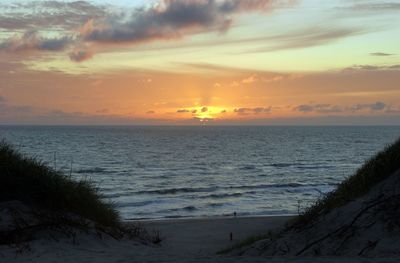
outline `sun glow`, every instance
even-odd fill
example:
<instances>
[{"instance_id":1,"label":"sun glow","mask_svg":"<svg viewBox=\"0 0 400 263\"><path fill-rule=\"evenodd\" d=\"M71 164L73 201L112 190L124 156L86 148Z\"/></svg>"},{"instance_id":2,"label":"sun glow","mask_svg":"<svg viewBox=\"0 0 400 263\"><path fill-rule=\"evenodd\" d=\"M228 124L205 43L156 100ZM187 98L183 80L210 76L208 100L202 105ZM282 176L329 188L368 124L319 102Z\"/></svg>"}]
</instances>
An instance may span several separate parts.
<instances>
[{"instance_id":1,"label":"sun glow","mask_svg":"<svg viewBox=\"0 0 400 263\"><path fill-rule=\"evenodd\" d=\"M186 119L190 117L189 116L193 119L197 119L203 122L206 121L220 119L224 117L224 116L229 110L228 108L219 106L195 106L197 107L183 108L178 110L176 114L179 114L180 118Z\"/></svg>"}]
</instances>

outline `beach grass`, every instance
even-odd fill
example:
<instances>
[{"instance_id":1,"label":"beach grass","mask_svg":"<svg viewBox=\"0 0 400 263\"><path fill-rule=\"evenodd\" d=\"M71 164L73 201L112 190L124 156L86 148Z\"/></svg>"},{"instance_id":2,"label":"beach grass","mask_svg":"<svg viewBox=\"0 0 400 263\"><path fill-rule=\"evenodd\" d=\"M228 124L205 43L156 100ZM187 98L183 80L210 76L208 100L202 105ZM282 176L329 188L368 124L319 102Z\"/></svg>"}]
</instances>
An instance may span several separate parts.
<instances>
[{"instance_id":1,"label":"beach grass","mask_svg":"<svg viewBox=\"0 0 400 263\"><path fill-rule=\"evenodd\" d=\"M359 168L354 175L350 176L340 183L335 190L327 194L317 201L292 221L290 225L292 227L300 227L311 222L320 216L326 214L336 208L343 206L367 193L373 187L387 178L400 169L400 138L397 141L390 145L370 159L366 161L364 165Z\"/></svg>"},{"instance_id":2,"label":"beach grass","mask_svg":"<svg viewBox=\"0 0 400 263\"><path fill-rule=\"evenodd\" d=\"M260 240L267 239L275 240L279 238L283 233L292 229L300 229L309 225L321 216L328 213L334 209L343 206L367 193L375 186L392 175L400 169L400 139L399 139L368 160L353 174L340 183L335 190L325 195L319 199L312 205L304 210L301 214L288 221L283 229L278 230L250 237L232 246L217 252L220 254L228 253L236 249L246 247Z\"/></svg>"},{"instance_id":3,"label":"beach grass","mask_svg":"<svg viewBox=\"0 0 400 263\"><path fill-rule=\"evenodd\" d=\"M56 212L67 213L71 213L93 221L101 225L109 227L120 227L120 217L118 212L112 203L105 202L98 190L90 181L86 180L76 181L42 162L33 158L25 156L18 152L10 145L4 142L0 142L0 202L13 200L17 200L25 203Z\"/></svg>"}]
</instances>

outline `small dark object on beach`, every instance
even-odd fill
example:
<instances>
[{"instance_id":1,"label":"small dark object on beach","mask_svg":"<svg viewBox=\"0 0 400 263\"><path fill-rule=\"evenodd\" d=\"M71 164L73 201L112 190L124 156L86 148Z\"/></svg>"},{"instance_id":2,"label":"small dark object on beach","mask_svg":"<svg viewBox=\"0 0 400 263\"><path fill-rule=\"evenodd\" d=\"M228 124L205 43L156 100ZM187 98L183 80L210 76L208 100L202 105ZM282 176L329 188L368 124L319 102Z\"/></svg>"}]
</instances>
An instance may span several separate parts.
<instances>
[{"instance_id":1,"label":"small dark object on beach","mask_svg":"<svg viewBox=\"0 0 400 263\"><path fill-rule=\"evenodd\" d=\"M233 214L235 218L237 216L237 214L235 210Z\"/></svg>"}]
</instances>

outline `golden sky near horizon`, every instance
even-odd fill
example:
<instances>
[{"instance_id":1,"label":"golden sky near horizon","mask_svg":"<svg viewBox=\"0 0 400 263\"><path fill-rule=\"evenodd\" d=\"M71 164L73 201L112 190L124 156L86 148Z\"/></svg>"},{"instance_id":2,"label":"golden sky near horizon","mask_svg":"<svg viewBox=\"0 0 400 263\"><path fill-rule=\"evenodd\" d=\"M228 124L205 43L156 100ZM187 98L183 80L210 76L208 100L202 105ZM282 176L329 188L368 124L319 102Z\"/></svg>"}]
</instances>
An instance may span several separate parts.
<instances>
[{"instance_id":1,"label":"golden sky near horizon","mask_svg":"<svg viewBox=\"0 0 400 263\"><path fill-rule=\"evenodd\" d=\"M400 1L342 0L328 1L306 0L230 0L78 1L6 1L0 4L0 124L205 124L400 124Z\"/></svg>"}]
</instances>

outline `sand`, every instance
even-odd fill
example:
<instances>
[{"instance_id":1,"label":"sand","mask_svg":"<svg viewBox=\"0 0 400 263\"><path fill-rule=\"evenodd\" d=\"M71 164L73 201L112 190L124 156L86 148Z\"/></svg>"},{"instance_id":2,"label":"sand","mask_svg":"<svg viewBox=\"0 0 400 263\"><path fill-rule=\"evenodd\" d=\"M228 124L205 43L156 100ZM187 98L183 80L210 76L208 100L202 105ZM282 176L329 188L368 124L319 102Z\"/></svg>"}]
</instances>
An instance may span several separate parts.
<instances>
[{"instance_id":1,"label":"sand","mask_svg":"<svg viewBox=\"0 0 400 263\"><path fill-rule=\"evenodd\" d=\"M400 258L400 208L400 169L383 181L377 184L373 187L364 195L350 202L327 213L314 217L314 220L295 227L287 229L278 239L272 240L267 239L261 240L247 248L243 248L238 254L249 254L261 256L283 256L306 255L311 256L318 255L353 256L363 255L366 258L380 259L384 257L396 256Z\"/></svg>"},{"instance_id":2,"label":"sand","mask_svg":"<svg viewBox=\"0 0 400 263\"><path fill-rule=\"evenodd\" d=\"M75 244L69 239L61 238L57 241L46 239L37 240L30 243L29 248L24 248L21 253L17 253L15 248L0 246L0 262L82 262L199 262L296 262L400 262L395 258L385 258L381 260L370 260L366 258L347 258L323 257L319 258L313 257L259 257L249 256L217 255L217 251L231 245L236 241L251 235L264 233L270 229L274 229L283 225L290 218L286 217L239 217L235 218L213 218L146 221L139 222L148 229L158 229L164 239L161 245L148 246L136 241L128 240L118 241L106 236L101 239L94 234L82 234L77 236ZM232 232L234 241L230 241L230 232Z\"/></svg>"}]
</instances>

